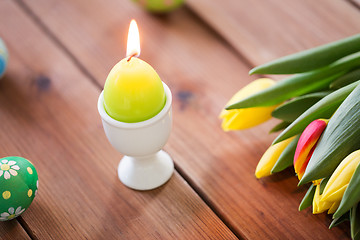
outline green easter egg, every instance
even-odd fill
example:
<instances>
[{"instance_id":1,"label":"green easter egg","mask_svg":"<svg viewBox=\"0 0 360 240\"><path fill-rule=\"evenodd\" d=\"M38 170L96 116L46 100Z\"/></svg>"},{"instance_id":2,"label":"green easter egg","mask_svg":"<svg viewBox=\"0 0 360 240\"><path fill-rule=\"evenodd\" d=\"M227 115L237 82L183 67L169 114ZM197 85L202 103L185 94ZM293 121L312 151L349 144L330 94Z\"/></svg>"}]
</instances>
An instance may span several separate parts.
<instances>
[{"instance_id":1,"label":"green easter egg","mask_svg":"<svg viewBox=\"0 0 360 240\"><path fill-rule=\"evenodd\" d=\"M142 6L147 10L151 12L158 13L164 13L169 12L176 9L182 5L184 1L185 0L134 0L132 1L136 2Z\"/></svg>"},{"instance_id":2,"label":"green easter egg","mask_svg":"<svg viewBox=\"0 0 360 240\"><path fill-rule=\"evenodd\" d=\"M5 72L8 60L8 54L7 49L4 42L3 42L1 38L0 39L0 78L2 77Z\"/></svg>"},{"instance_id":3,"label":"green easter egg","mask_svg":"<svg viewBox=\"0 0 360 240\"><path fill-rule=\"evenodd\" d=\"M38 175L36 170L33 164L25 158L13 156L2 158L0 160L0 221L5 221L10 220L20 215L29 207L33 200L37 192L38 186Z\"/></svg>"}]
</instances>

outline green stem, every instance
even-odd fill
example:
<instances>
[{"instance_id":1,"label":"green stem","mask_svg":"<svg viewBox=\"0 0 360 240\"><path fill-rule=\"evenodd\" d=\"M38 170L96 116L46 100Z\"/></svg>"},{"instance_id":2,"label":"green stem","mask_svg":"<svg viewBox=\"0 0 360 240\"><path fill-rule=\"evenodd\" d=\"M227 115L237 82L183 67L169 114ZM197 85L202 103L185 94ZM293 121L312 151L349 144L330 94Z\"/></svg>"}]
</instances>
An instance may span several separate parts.
<instances>
[{"instance_id":1,"label":"green stem","mask_svg":"<svg viewBox=\"0 0 360 240\"><path fill-rule=\"evenodd\" d=\"M347 38L317 47L286 56L267 63L254 68L248 74L289 74L300 73L314 70L318 68L326 66L339 59L346 56L356 52L360 51L360 34L358 34Z\"/></svg>"}]
</instances>

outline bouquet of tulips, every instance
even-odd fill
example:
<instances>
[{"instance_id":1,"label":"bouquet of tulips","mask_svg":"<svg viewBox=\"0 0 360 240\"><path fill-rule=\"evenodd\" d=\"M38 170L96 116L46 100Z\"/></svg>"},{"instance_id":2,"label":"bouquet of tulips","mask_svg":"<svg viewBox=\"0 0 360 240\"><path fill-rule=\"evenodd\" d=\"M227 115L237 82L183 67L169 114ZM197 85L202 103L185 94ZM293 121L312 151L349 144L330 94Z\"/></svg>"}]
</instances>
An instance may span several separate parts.
<instances>
[{"instance_id":1,"label":"bouquet of tulips","mask_svg":"<svg viewBox=\"0 0 360 240\"><path fill-rule=\"evenodd\" d=\"M235 94L220 115L223 120L222 127L225 131L250 128L264 122L273 117L281 120L280 124L274 127L271 132L282 131L266 151L260 160L255 172L257 178L265 177L293 166L301 185L307 183L312 183L299 206L300 211L312 205L313 213L317 214L326 211L334 216L330 228L346 220L350 221L352 239L360 239L360 34L354 36L335 42L284 57L252 69L249 74L295 74L283 80L276 82L267 78L262 78L254 81Z\"/></svg>"}]
</instances>

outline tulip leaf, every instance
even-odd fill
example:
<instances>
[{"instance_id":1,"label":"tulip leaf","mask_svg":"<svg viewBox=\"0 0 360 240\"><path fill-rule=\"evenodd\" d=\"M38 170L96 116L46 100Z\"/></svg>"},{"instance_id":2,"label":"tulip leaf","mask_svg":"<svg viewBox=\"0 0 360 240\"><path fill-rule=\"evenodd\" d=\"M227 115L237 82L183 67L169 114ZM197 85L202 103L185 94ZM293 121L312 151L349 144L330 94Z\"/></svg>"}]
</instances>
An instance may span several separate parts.
<instances>
[{"instance_id":1,"label":"tulip leaf","mask_svg":"<svg viewBox=\"0 0 360 240\"><path fill-rule=\"evenodd\" d=\"M328 91L322 91L324 92L320 92L312 93L295 98L283 104L278 107L272 112L272 116L279 119L284 120L282 121L292 122L308 109L321 99L330 93L332 92Z\"/></svg>"},{"instance_id":2,"label":"tulip leaf","mask_svg":"<svg viewBox=\"0 0 360 240\"><path fill-rule=\"evenodd\" d=\"M270 133L274 133L284 129L290 125L292 123L288 122L282 121L284 122L281 122L272 128L269 132Z\"/></svg>"},{"instance_id":3,"label":"tulip leaf","mask_svg":"<svg viewBox=\"0 0 360 240\"><path fill-rule=\"evenodd\" d=\"M311 184L311 185L306 193L299 206L299 211L301 211L311 206L313 201L314 196L316 188L317 187L313 184Z\"/></svg>"},{"instance_id":4,"label":"tulip leaf","mask_svg":"<svg viewBox=\"0 0 360 240\"><path fill-rule=\"evenodd\" d=\"M271 171L271 173L274 173L282 171L288 167L292 166L293 165L294 157L295 152L298 140L299 140L300 136L298 136L292 140L289 144L283 151L276 162Z\"/></svg>"},{"instance_id":5,"label":"tulip leaf","mask_svg":"<svg viewBox=\"0 0 360 240\"><path fill-rule=\"evenodd\" d=\"M360 34L359 34L333 42L303 51L283 57L277 59L268 63L259 66L254 68L250 72L250 74L290 74L310 71L328 65L336 60L355 52L360 51Z\"/></svg>"},{"instance_id":6,"label":"tulip leaf","mask_svg":"<svg viewBox=\"0 0 360 240\"><path fill-rule=\"evenodd\" d=\"M360 120L359 122L360 114L360 85L358 85L343 102L336 111L329 121L327 126L318 142L311 158L306 168L304 175L299 184L301 184L326 177L331 175L340 162L348 155L359 148L360 144Z\"/></svg>"},{"instance_id":7,"label":"tulip leaf","mask_svg":"<svg viewBox=\"0 0 360 240\"><path fill-rule=\"evenodd\" d=\"M356 69L356 70L351 71L340 77L330 84L330 88L333 89L338 89L354 82L358 80L360 80L360 69Z\"/></svg>"},{"instance_id":8,"label":"tulip leaf","mask_svg":"<svg viewBox=\"0 0 360 240\"><path fill-rule=\"evenodd\" d=\"M341 59L326 67L310 72L295 75L283 80L279 81L274 85L270 87L258 92L231 105L226 108L227 110L232 109L266 106L271 106L279 104L288 99L298 96L328 88L328 85L336 79L353 68L360 65L360 52L356 53Z\"/></svg>"},{"instance_id":9,"label":"tulip leaf","mask_svg":"<svg viewBox=\"0 0 360 240\"><path fill-rule=\"evenodd\" d=\"M360 233L359 230L353 238L353 240L360 240Z\"/></svg>"},{"instance_id":10,"label":"tulip leaf","mask_svg":"<svg viewBox=\"0 0 360 240\"><path fill-rule=\"evenodd\" d=\"M348 221L350 220L349 213L350 212L346 212L346 213L337 218L333 219L333 220L330 225L329 228L330 229L337 226L343 222Z\"/></svg>"},{"instance_id":11,"label":"tulip leaf","mask_svg":"<svg viewBox=\"0 0 360 240\"><path fill-rule=\"evenodd\" d=\"M335 91L323 98L307 110L301 115L282 132L278 136L274 141L273 144L280 142L288 138L301 133L311 122L317 119L322 118L330 118L332 115L345 99L354 89L360 82L360 80L356 82Z\"/></svg>"},{"instance_id":12,"label":"tulip leaf","mask_svg":"<svg viewBox=\"0 0 360 240\"><path fill-rule=\"evenodd\" d=\"M325 188L328 181L329 181L330 177L329 177L322 179L322 180L320 184L320 190L319 188L320 191L319 192L320 196L323 192Z\"/></svg>"},{"instance_id":13,"label":"tulip leaf","mask_svg":"<svg viewBox=\"0 0 360 240\"><path fill-rule=\"evenodd\" d=\"M352 239L355 239L356 236L358 240L360 236L360 208L359 204L357 204L351 208L350 211L350 219L351 231L351 235Z\"/></svg>"},{"instance_id":14,"label":"tulip leaf","mask_svg":"<svg viewBox=\"0 0 360 240\"><path fill-rule=\"evenodd\" d=\"M359 202L360 202L360 164L355 171L345 191L339 206L336 212L334 213L333 218L337 218L344 214L346 212L350 210L352 206L353 206Z\"/></svg>"}]
</instances>

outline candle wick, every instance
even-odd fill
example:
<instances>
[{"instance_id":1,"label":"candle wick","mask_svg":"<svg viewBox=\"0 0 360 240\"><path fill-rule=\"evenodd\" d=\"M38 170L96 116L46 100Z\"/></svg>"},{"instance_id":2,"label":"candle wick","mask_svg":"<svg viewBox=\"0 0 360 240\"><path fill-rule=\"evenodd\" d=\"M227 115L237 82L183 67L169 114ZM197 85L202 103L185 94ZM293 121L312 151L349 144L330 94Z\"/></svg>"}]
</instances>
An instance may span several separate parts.
<instances>
[{"instance_id":1,"label":"candle wick","mask_svg":"<svg viewBox=\"0 0 360 240\"><path fill-rule=\"evenodd\" d=\"M128 63L131 59L131 58L136 56L138 54L135 53L131 55L130 55L127 60Z\"/></svg>"}]
</instances>

